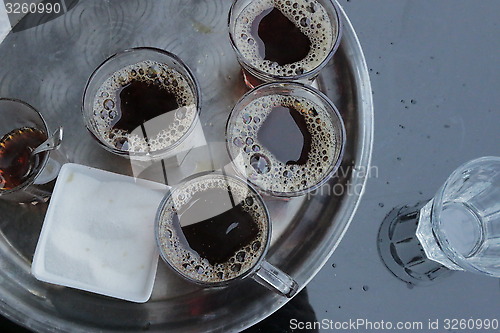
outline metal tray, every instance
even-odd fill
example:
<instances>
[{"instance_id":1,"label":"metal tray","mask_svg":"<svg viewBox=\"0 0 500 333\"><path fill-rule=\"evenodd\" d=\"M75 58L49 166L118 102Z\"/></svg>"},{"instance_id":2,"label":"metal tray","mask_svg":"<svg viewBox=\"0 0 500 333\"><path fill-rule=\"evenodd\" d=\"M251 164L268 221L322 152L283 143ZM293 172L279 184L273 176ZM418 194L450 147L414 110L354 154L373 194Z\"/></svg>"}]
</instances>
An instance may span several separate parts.
<instances>
[{"instance_id":1,"label":"metal tray","mask_svg":"<svg viewBox=\"0 0 500 333\"><path fill-rule=\"evenodd\" d=\"M224 142L225 123L232 106L245 91L240 69L230 45L227 30L227 16L231 2L222 0L114 1L72 1L72 8L65 14L50 20L26 15L0 43L0 96L24 100L40 110L51 128L61 125L65 127L63 147L70 161L125 174L131 174L130 164L126 159L110 154L98 146L84 128L80 110L84 86L92 71L107 57L123 49L140 46L163 48L178 55L192 68L200 83L202 94L201 121L209 143ZM288 301L250 280L233 287L214 289L202 289L179 279L160 261L152 297L146 304L136 304L37 281L30 273L30 265L47 205L21 206L0 202L0 311L9 318L36 331L88 332L97 330L102 332L147 330L164 332L233 331L241 330L263 319ZM322 267L344 235L360 200L370 163L373 135L373 114L372 95L367 67L358 39L346 15L342 10L344 32L340 46L333 59L321 73L317 81L320 88L338 107L346 123L347 139L346 152L338 175L313 196L297 198L287 201L265 198L273 219L273 241L267 259L295 278L302 289Z\"/></svg>"}]
</instances>

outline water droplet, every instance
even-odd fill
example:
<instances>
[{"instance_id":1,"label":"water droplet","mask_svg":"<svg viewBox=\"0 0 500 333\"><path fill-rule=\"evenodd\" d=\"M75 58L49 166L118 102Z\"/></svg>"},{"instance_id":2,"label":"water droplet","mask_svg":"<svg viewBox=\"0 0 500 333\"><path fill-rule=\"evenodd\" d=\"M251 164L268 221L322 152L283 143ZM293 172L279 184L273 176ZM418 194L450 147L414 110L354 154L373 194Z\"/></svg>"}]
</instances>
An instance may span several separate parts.
<instances>
[{"instance_id":1,"label":"water droplet","mask_svg":"<svg viewBox=\"0 0 500 333\"><path fill-rule=\"evenodd\" d=\"M255 251L259 250L261 246L261 243L258 241L257 241L253 243L252 246L252 250Z\"/></svg>"},{"instance_id":2,"label":"water droplet","mask_svg":"<svg viewBox=\"0 0 500 333\"><path fill-rule=\"evenodd\" d=\"M114 108L115 104L112 99L106 99L103 104L103 105L106 110L110 110Z\"/></svg>"},{"instance_id":3,"label":"water droplet","mask_svg":"<svg viewBox=\"0 0 500 333\"><path fill-rule=\"evenodd\" d=\"M249 197L245 198L245 201L246 205L251 206L253 205L254 201L252 197Z\"/></svg>"},{"instance_id":4,"label":"water droplet","mask_svg":"<svg viewBox=\"0 0 500 333\"><path fill-rule=\"evenodd\" d=\"M417 103L415 99L414 101L413 98L410 102L412 103L410 104L416 104Z\"/></svg>"},{"instance_id":5,"label":"water droplet","mask_svg":"<svg viewBox=\"0 0 500 333\"><path fill-rule=\"evenodd\" d=\"M293 173L291 171L287 170L286 169L283 173L283 176L287 178L291 178L293 175Z\"/></svg>"},{"instance_id":6,"label":"water droplet","mask_svg":"<svg viewBox=\"0 0 500 333\"><path fill-rule=\"evenodd\" d=\"M249 137L246 139L246 144L248 145L252 145L254 142L253 138Z\"/></svg>"},{"instance_id":7,"label":"water droplet","mask_svg":"<svg viewBox=\"0 0 500 333\"><path fill-rule=\"evenodd\" d=\"M195 271L199 274L203 274L204 272L204 270L202 266L198 265L196 266L195 267Z\"/></svg>"},{"instance_id":8,"label":"water droplet","mask_svg":"<svg viewBox=\"0 0 500 333\"><path fill-rule=\"evenodd\" d=\"M252 151L256 152L260 151L260 147L261 146L255 145L252 147Z\"/></svg>"},{"instance_id":9,"label":"water droplet","mask_svg":"<svg viewBox=\"0 0 500 333\"><path fill-rule=\"evenodd\" d=\"M369 289L370 288L366 285L365 285L362 287L363 291L368 291Z\"/></svg>"},{"instance_id":10,"label":"water droplet","mask_svg":"<svg viewBox=\"0 0 500 333\"><path fill-rule=\"evenodd\" d=\"M260 122L260 118L257 116L255 116L253 120L255 123L259 123Z\"/></svg>"},{"instance_id":11,"label":"water droplet","mask_svg":"<svg viewBox=\"0 0 500 333\"><path fill-rule=\"evenodd\" d=\"M258 174L263 174L268 173L271 169L271 163L267 157L263 155L259 154L254 154L250 159L250 163L251 165Z\"/></svg>"},{"instance_id":12,"label":"water droplet","mask_svg":"<svg viewBox=\"0 0 500 333\"><path fill-rule=\"evenodd\" d=\"M305 17L303 17L300 21L300 25L303 27L307 27L310 23L310 19Z\"/></svg>"}]
</instances>

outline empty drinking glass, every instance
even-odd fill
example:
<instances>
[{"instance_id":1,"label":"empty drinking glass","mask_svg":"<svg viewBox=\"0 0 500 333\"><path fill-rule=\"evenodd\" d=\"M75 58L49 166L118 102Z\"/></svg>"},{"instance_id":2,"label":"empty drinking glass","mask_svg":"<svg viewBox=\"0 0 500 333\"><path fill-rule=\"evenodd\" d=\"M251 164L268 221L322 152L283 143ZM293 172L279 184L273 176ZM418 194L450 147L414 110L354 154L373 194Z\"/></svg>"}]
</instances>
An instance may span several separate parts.
<instances>
[{"instance_id":1,"label":"empty drinking glass","mask_svg":"<svg viewBox=\"0 0 500 333\"><path fill-rule=\"evenodd\" d=\"M453 172L431 201L421 209L417 235L427 256L451 269L468 271L500 277L500 157L482 157L466 163Z\"/></svg>"}]
</instances>

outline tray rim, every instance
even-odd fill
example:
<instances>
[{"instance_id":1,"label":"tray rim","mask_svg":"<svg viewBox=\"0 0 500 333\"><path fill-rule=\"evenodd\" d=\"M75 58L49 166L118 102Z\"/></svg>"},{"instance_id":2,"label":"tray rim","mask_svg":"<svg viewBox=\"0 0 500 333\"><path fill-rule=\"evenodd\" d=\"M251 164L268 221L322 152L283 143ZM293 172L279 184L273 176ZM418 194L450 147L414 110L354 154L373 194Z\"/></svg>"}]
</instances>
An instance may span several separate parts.
<instances>
[{"instance_id":1,"label":"tray rim","mask_svg":"<svg viewBox=\"0 0 500 333\"><path fill-rule=\"evenodd\" d=\"M361 86L355 85L358 95L356 99L361 106L357 108L364 111L356 114L362 115L358 122L358 130L360 141L356 150L356 156L360 156L359 163L355 166L362 166L368 170L371 166L374 131L374 110L370 79L364 54L358 37L350 20L337 0L332 0L337 3L344 27L342 39L348 38L346 32L350 31L353 35L349 35L351 48L358 51L357 60L352 62L358 64L352 68L359 70L354 73L355 82L361 82ZM88 327L60 318L59 326L50 325L51 321L46 318L43 311L39 310L37 315L27 317L27 313L33 314L34 309L19 302L15 296L9 293L0 295L0 313L7 318L28 328L43 332L64 331L72 324L71 331L76 332L83 332L88 331ZM343 205L348 207L342 207L349 217L342 223L340 235L336 240L330 240L328 246L330 250L321 260L317 261L312 273L306 278L304 283L300 283L300 291L311 281L327 262L344 236L352 221L366 189L367 176L363 176L358 183L362 185L362 191L355 200ZM242 330L249 327L271 315L289 301L276 295L267 298L271 310L262 316L254 316L250 319L242 322L238 326L213 328L209 331L228 330ZM0 35L0 45L9 34ZM35 320L34 317L46 319L44 320Z\"/></svg>"}]
</instances>

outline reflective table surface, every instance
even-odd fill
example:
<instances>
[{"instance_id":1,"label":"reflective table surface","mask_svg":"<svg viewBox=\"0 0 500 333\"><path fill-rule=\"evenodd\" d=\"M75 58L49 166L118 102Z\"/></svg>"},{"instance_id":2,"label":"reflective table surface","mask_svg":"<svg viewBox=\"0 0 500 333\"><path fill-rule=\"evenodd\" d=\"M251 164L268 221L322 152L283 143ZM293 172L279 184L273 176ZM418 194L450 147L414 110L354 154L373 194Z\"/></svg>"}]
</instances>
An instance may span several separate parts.
<instances>
[{"instance_id":1,"label":"reflective table surface","mask_svg":"<svg viewBox=\"0 0 500 333\"><path fill-rule=\"evenodd\" d=\"M431 1L393 0L342 0L342 4L356 29L366 57L371 76L375 115L375 132L372 165L374 169L368 180L366 193L345 237L328 262L308 286L309 298L319 322L324 319L340 323L364 319L373 323L384 321L394 323L423 322L423 329L381 329L377 331L416 332L492 332L496 330L473 327L461 331L459 323L453 328L453 319L500 319L500 279L463 272L437 273L426 279L414 275L404 276L392 266L399 279L387 268L379 253L389 240L378 233L395 215L392 209L408 205L408 210L431 199L451 172L466 161L482 156L493 155L500 156L500 63L498 55L500 43L497 37L500 32L497 15L500 10L500 2L493 0L474 2L462 0ZM361 325L356 329L336 330L342 332L370 332L369 327ZM428 323L438 320L439 330L429 330ZM319 332L330 332L328 325Z\"/></svg>"},{"instance_id":2,"label":"reflective table surface","mask_svg":"<svg viewBox=\"0 0 500 333\"><path fill-rule=\"evenodd\" d=\"M432 197L451 172L461 164L479 156L500 155L499 65L498 52L500 48L498 18L500 3L495 0L475 2L463 0L423 1L403 0L340 0L341 4L355 27L364 50L370 72L375 109L375 132L373 158L365 195L347 232L332 256L307 286L307 295L303 292L279 311L253 328L253 332L292 332L294 327L316 324L318 328L304 331L333 332L369 332L383 323L387 326L376 331L417 332L493 332L498 330L472 328L463 330L452 320L500 320L500 279L461 272L448 272L424 265L417 249L409 245L406 255L415 254L416 262L406 256L407 270L397 270L399 263L389 263L390 256L382 252L391 241L384 232L399 217L413 219L417 208ZM342 324L357 321L359 326L334 330L336 323ZM398 323L415 326L408 329L396 329ZM411 239L411 227L404 232ZM390 321L393 330L387 329Z\"/></svg>"},{"instance_id":3,"label":"reflective table surface","mask_svg":"<svg viewBox=\"0 0 500 333\"><path fill-rule=\"evenodd\" d=\"M51 127L62 125L65 129L65 137L60 151L64 151L69 161L122 174L137 176L174 185L184 177L208 169L224 169L229 173L231 168L225 145L224 127L231 108L246 90L241 71L229 42L226 19L231 2L219 0L119 1L82 0L66 2L66 14L53 17L28 14L18 22L0 43L0 95L24 100L40 110ZM45 283L35 279L30 271L33 252L37 242L47 205L23 206L8 204L2 201L0 205L0 280L0 311L8 317L36 331L86 332L91 331L114 332L147 330L160 332L237 331L248 327L274 312L286 303L288 299L262 287L249 279L222 288L204 288L185 281L163 263L159 263L152 295L148 302L139 304ZM135 163L101 149L85 129L80 110L85 83L96 67L116 52L140 46L156 47L175 53L192 69L199 82L202 97L200 123L209 147L196 147L179 159L173 158L152 165ZM317 85L338 107L346 125L346 142L345 151L338 174L312 195L283 200L264 196L273 224L272 240L265 259L291 276L302 289L325 263L344 235L360 201L369 168L373 138L373 108L368 70L356 34L343 11L344 33L337 53L317 78Z\"/></svg>"}]
</instances>

